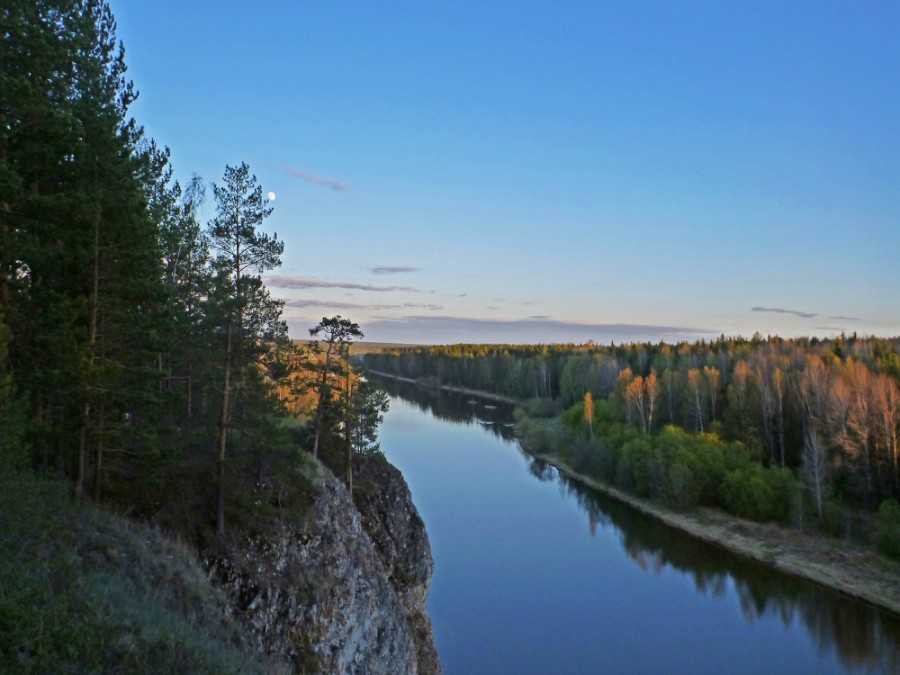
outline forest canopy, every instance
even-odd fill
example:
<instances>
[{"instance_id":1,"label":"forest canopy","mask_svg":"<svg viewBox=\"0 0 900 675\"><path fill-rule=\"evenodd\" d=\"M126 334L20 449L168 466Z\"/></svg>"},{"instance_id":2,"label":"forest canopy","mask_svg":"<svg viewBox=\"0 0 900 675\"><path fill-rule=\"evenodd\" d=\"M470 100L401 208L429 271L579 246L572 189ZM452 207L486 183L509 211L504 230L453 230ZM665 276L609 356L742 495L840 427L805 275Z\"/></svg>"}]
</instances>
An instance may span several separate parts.
<instances>
[{"instance_id":1,"label":"forest canopy","mask_svg":"<svg viewBox=\"0 0 900 675\"><path fill-rule=\"evenodd\" d=\"M805 481L816 511L822 516L829 499L844 499L873 510L885 499L900 497L900 449L897 444L900 421L900 340L850 335L831 340L766 338L757 335L750 339L722 337L713 341L608 345L457 345L433 347L407 347L363 356L365 366L373 371L486 391L530 401L532 414L574 407L569 419L583 424L583 433L592 437L598 418L624 423L649 437L670 426L740 444L757 465L792 470Z\"/></svg>"},{"instance_id":2,"label":"forest canopy","mask_svg":"<svg viewBox=\"0 0 900 675\"><path fill-rule=\"evenodd\" d=\"M378 448L372 437L384 402L352 384L348 346L362 335L356 324L340 317L324 318L308 344L289 341L281 301L271 295L261 275L280 266L284 243L266 224L273 206L250 167L242 161L225 167L222 177L210 183L196 176L185 184L176 180L171 151L149 138L130 112L138 91L126 75L125 49L116 37L116 21L105 0L10 0L0 10L0 326L0 468L3 472L29 470L70 481L75 497L115 502L137 515L160 518L187 530L214 527L219 539L226 534L226 517L286 495L282 482L302 460L300 450L312 449L339 473L349 472L353 454ZM207 201L215 214L205 223L198 214ZM337 336L326 329L335 322L348 329ZM303 493L302 479L297 478L294 492Z\"/></svg>"}]
</instances>

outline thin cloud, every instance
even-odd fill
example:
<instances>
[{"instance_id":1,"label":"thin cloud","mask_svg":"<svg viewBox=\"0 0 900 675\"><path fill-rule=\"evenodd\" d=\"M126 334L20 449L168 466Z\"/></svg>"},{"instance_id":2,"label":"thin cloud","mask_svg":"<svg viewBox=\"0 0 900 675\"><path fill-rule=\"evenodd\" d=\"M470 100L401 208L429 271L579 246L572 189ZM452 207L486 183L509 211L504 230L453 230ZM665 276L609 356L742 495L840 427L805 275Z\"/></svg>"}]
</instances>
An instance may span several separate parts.
<instances>
[{"instance_id":1,"label":"thin cloud","mask_svg":"<svg viewBox=\"0 0 900 675\"><path fill-rule=\"evenodd\" d=\"M349 282L336 282L291 275L270 275L264 279L270 286L278 288L295 289L331 288L377 292L385 292L404 291L417 293L421 290L407 286L382 286Z\"/></svg>"},{"instance_id":2,"label":"thin cloud","mask_svg":"<svg viewBox=\"0 0 900 675\"><path fill-rule=\"evenodd\" d=\"M409 309L426 309L432 311L437 311L445 309L442 305L430 304L404 303L403 307Z\"/></svg>"},{"instance_id":3,"label":"thin cloud","mask_svg":"<svg viewBox=\"0 0 900 675\"><path fill-rule=\"evenodd\" d=\"M758 306L752 308L752 312L761 312L776 313L796 316L800 318L810 319L823 316L819 313L813 312L806 312L776 307L762 307ZM862 320L856 317L840 315L824 316L825 319L836 321L850 321L854 322Z\"/></svg>"},{"instance_id":4,"label":"thin cloud","mask_svg":"<svg viewBox=\"0 0 900 675\"><path fill-rule=\"evenodd\" d=\"M633 324L586 324L548 319L495 320L439 315L410 315L398 318L378 317L366 323L365 329L368 339L385 341L442 344L470 342L481 343L561 343L594 341L599 343L645 341L693 339L720 332L715 329Z\"/></svg>"},{"instance_id":5,"label":"thin cloud","mask_svg":"<svg viewBox=\"0 0 900 675\"><path fill-rule=\"evenodd\" d=\"M833 332L838 333L843 333L848 332L845 327L835 326L816 326L815 329L817 330Z\"/></svg>"},{"instance_id":6,"label":"thin cloud","mask_svg":"<svg viewBox=\"0 0 900 675\"><path fill-rule=\"evenodd\" d=\"M339 309L349 309L379 311L397 309L422 309L430 311L439 311L445 308L440 305L421 303L379 304L357 303L310 299L304 299L292 299L285 302L285 307L296 308L307 308L311 307Z\"/></svg>"},{"instance_id":7,"label":"thin cloud","mask_svg":"<svg viewBox=\"0 0 900 675\"><path fill-rule=\"evenodd\" d=\"M756 312L776 313L796 316L802 318L814 318L820 315L817 313L806 312L782 308L772 307L764 307L758 306L752 308L751 311Z\"/></svg>"},{"instance_id":8,"label":"thin cloud","mask_svg":"<svg viewBox=\"0 0 900 675\"><path fill-rule=\"evenodd\" d=\"M540 320L538 321L549 320L551 317L548 315L539 314L537 315L533 315L526 317L527 319L532 320Z\"/></svg>"},{"instance_id":9,"label":"thin cloud","mask_svg":"<svg viewBox=\"0 0 900 675\"><path fill-rule=\"evenodd\" d=\"M370 269L371 273L377 275L389 275L415 272L419 271L419 268L410 266L377 266Z\"/></svg>"},{"instance_id":10,"label":"thin cloud","mask_svg":"<svg viewBox=\"0 0 900 675\"><path fill-rule=\"evenodd\" d=\"M311 184L323 187L340 192L346 191L350 189L349 183L339 180L317 175L292 166L285 166L284 169L287 174Z\"/></svg>"}]
</instances>

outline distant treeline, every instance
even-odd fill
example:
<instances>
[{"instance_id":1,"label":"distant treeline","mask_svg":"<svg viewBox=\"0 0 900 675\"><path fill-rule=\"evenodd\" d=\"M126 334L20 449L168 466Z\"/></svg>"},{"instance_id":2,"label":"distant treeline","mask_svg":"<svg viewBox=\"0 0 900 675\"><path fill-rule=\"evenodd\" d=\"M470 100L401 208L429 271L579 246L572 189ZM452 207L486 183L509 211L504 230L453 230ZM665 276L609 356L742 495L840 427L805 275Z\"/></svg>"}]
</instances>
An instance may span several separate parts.
<instances>
[{"instance_id":1,"label":"distant treeline","mask_svg":"<svg viewBox=\"0 0 900 675\"><path fill-rule=\"evenodd\" d=\"M764 465L802 470L818 503L830 494L874 507L884 498L900 495L898 428L900 424L900 340L843 336L833 340L764 338L757 335L753 339L731 338L674 344L572 345L464 345L406 348L363 356L366 367L411 378L438 378L442 383L479 389L525 399L545 399L544 408L559 410L583 401L586 395L615 404L609 410L649 434L671 424L695 432L712 432L729 441L740 441L751 456Z\"/></svg>"}]
</instances>

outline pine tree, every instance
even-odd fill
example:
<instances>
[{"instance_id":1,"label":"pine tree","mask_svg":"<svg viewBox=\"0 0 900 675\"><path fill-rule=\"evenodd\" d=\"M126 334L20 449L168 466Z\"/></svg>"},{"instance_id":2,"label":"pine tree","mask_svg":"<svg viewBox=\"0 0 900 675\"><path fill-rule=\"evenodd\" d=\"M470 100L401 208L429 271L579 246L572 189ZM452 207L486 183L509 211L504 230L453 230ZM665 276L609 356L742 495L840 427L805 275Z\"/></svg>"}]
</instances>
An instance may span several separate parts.
<instances>
[{"instance_id":1,"label":"pine tree","mask_svg":"<svg viewBox=\"0 0 900 675\"><path fill-rule=\"evenodd\" d=\"M331 380L335 378L340 379L342 370L340 358L343 348L355 339L364 336L357 324L338 315L330 318L323 317L319 324L309 331L312 338L324 336L324 348L318 339L313 342L312 349L318 358L315 365L316 389L318 398L314 423L313 456L318 457L324 419L327 408L331 404L332 392Z\"/></svg>"},{"instance_id":2,"label":"pine tree","mask_svg":"<svg viewBox=\"0 0 900 675\"><path fill-rule=\"evenodd\" d=\"M216 274L212 295L218 307L218 315L224 324L224 344L222 348L222 392L216 448L217 464L217 487L216 530L219 538L225 535L225 467L236 385L241 392L247 368L267 350L265 341L284 337L287 328L281 318L283 303L272 299L262 281L260 274L279 266L284 246L277 238L258 229L273 210L264 200L262 188L246 163L236 167L226 166L223 184L213 186L217 214L208 227L208 236L215 252L214 265Z\"/></svg>"}]
</instances>

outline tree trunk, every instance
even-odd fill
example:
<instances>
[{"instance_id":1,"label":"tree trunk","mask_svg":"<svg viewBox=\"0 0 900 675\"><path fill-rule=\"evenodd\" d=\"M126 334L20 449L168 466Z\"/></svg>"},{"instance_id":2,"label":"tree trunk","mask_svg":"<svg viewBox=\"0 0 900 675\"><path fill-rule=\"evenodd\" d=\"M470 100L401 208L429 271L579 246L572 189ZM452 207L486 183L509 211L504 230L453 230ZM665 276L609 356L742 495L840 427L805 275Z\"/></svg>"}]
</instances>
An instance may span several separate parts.
<instances>
[{"instance_id":1,"label":"tree trunk","mask_svg":"<svg viewBox=\"0 0 900 675\"><path fill-rule=\"evenodd\" d=\"M783 408L780 407L778 413L777 421L778 435L778 441L781 467L785 468L786 463L785 454L785 437L783 413Z\"/></svg>"},{"instance_id":2,"label":"tree trunk","mask_svg":"<svg viewBox=\"0 0 900 675\"><path fill-rule=\"evenodd\" d=\"M347 449L348 489L352 499L353 487L352 450L352 444L350 420L350 406L352 395L349 359L349 349L348 351L347 362L346 366L347 368L345 384L346 399L345 406L345 419L344 423Z\"/></svg>"},{"instance_id":3,"label":"tree trunk","mask_svg":"<svg viewBox=\"0 0 900 675\"><path fill-rule=\"evenodd\" d=\"M98 424L95 455L94 478L93 495L96 502L100 502L102 495L102 479L104 452L104 406L102 400L98 412Z\"/></svg>"},{"instance_id":4,"label":"tree trunk","mask_svg":"<svg viewBox=\"0 0 900 675\"><path fill-rule=\"evenodd\" d=\"M317 404L314 429L315 428L313 451L313 456L317 458L320 440L321 424L324 411L324 395L327 382L328 371L330 366L330 359L333 346L330 342L326 352L325 361L319 386L319 398Z\"/></svg>"},{"instance_id":5,"label":"tree trunk","mask_svg":"<svg viewBox=\"0 0 900 675\"><path fill-rule=\"evenodd\" d=\"M91 291L89 317L89 340L88 344L90 369L89 378L93 378L93 368L95 361L97 337L99 289L99 250L101 209L98 195L98 202L95 210L93 246L92 283ZM87 434L91 410L91 391L84 391L85 399L82 409L82 415L74 491L75 498L80 500L84 494L84 489L86 466L87 440Z\"/></svg>"},{"instance_id":6,"label":"tree trunk","mask_svg":"<svg viewBox=\"0 0 900 675\"><path fill-rule=\"evenodd\" d=\"M218 439L217 458L218 487L217 492L217 511L216 530L218 538L223 538L225 534L225 500L224 496L225 486L225 463L228 433L228 428L230 421L230 402L232 347L232 325L229 319L226 331L226 345L223 398L220 420Z\"/></svg>"},{"instance_id":7,"label":"tree trunk","mask_svg":"<svg viewBox=\"0 0 900 675\"><path fill-rule=\"evenodd\" d=\"M700 433L703 433L704 429L703 418L703 413L701 401L699 394L699 392L695 392L695 400L697 415L699 430Z\"/></svg>"}]
</instances>

